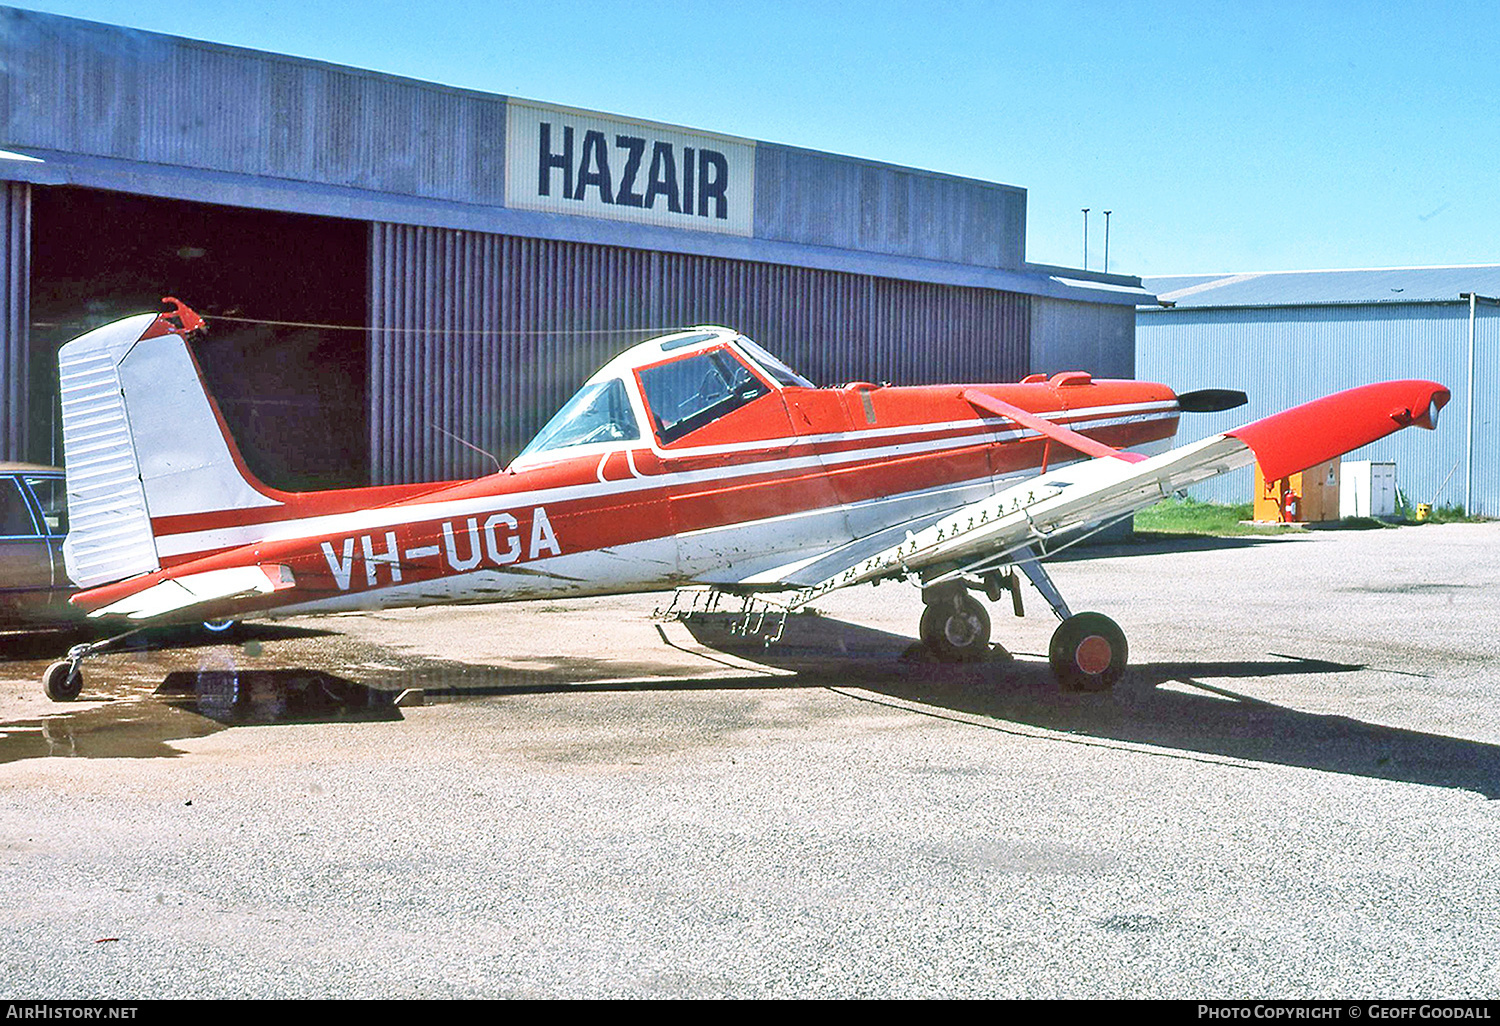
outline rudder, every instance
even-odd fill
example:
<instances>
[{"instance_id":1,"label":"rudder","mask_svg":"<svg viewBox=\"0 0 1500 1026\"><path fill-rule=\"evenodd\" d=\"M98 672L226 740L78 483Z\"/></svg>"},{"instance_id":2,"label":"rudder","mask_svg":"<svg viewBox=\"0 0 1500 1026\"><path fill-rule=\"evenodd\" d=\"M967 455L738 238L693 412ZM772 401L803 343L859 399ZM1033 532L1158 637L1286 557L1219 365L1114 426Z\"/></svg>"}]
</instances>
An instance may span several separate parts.
<instances>
[{"instance_id":1,"label":"rudder","mask_svg":"<svg viewBox=\"0 0 1500 1026\"><path fill-rule=\"evenodd\" d=\"M58 354L70 529L63 550L69 575L79 587L95 587L162 568L152 523L159 518L282 505L244 471L206 391L184 337L202 322L183 305L169 298L175 312L137 315L100 327L64 345Z\"/></svg>"}]
</instances>

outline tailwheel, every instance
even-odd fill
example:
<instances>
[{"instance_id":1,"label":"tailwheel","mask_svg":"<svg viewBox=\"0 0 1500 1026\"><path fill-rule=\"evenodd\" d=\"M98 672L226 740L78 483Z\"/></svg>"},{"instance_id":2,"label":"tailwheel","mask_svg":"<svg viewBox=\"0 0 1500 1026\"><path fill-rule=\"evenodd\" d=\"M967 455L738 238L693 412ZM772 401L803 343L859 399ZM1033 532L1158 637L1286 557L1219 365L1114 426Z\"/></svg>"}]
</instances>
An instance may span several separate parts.
<instances>
[{"instance_id":1,"label":"tailwheel","mask_svg":"<svg viewBox=\"0 0 1500 1026\"><path fill-rule=\"evenodd\" d=\"M1084 612L1065 619L1054 632L1049 648L1049 662L1060 684L1066 689L1093 692L1110 690L1123 674L1128 660L1128 647L1124 633L1114 621L1100 613Z\"/></svg>"},{"instance_id":2,"label":"tailwheel","mask_svg":"<svg viewBox=\"0 0 1500 1026\"><path fill-rule=\"evenodd\" d=\"M80 666L75 662L66 660L53 663L44 671L42 681L45 693L53 702L69 702L77 698L82 689L83 679Z\"/></svg>"},{"instance_id":3,"label":"tailwheel","mask_svg":"<svg viewBox=\"0 0 1500 1026\"><path fill-rule=\"evenodd\" d=\"M51 700L58 702L72 701L78 697L83 686L82 661L90 655L104 651L148 628L139 627L118 635L95 642L75 645L69 651L66 659L49 665L42 677L44 691Z\"/></svg>"},{"instance_id":4,"label":"tailwheel","mask_svg":"<svg viewBox=\"0 0 1500 1026\"><path fill-rule=\"evenodd\" d=\"M950 597L945 597L927 605L921 617L919 632L922 641L940 660L952 662L978 660L988 653L991 628L990 619L983 605L966 592L960 592Z\"/></svg>"}]
</instances>

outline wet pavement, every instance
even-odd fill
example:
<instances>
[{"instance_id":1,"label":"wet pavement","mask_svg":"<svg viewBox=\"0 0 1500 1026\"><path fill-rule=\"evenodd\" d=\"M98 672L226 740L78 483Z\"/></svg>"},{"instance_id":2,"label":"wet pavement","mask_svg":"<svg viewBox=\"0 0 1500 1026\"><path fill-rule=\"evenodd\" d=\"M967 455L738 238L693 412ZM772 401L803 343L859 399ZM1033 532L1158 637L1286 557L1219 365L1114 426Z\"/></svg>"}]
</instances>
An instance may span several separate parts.
<instances>
[{"instance_id":1,"label":"wet pavement","mask_svg":"<svg viewBox=\"0 0 1500 1026\"><path fill-rule=\"evenodd\" d=\"M400 718L394 703L398 693L378 686L387 667L376 665L373 686L319 669L277 668L275 660L305 661L297 643L318 640L337 652L343 639L332 631L267 624L242 624L223 634L195 626L167 628L137 634L117 649L89 657L84 664L86 690L75 703L53 703L40 692L41 672L78 642L100 640L99 632L0 634L0 671L8 685L0 711L0 763L42 756L101 758L153 758L179 754L170 743L175 739L205 736L225 727L280 723L309 723ZM33 695L23 687L28 681L35 685ZM35 709L36 717L17 715ZM318 652L320 663L331 653Z\"/></svg>"},{"instance_id":2,"label":"wet pavement","mask_svg":"<svg viewBox=\"0 0 1500 1026\"><path fill-rule=\"evenodd\" d=\"M1499 525L1454 525L1250 541L1158 542L1104 549L1053 569L1071 604L1112 614L1130 636L1132 670L1110 695L1059 694L1044 661L1053 618L1029 589L1026 620L994 606L995 639L1014 652L960 667L933 663L911 647L920 599L899 584L830 595L771 647L733 634L730 621L653 622L654 596L421 610L243 625L227 636L180 628L88 660L81 700L58 706L41 695L40 672L77 638L0 636L0 957L9 997L298 996L1477 996L1500 988L1500 862Z\"/></svg>"}]
</instances>

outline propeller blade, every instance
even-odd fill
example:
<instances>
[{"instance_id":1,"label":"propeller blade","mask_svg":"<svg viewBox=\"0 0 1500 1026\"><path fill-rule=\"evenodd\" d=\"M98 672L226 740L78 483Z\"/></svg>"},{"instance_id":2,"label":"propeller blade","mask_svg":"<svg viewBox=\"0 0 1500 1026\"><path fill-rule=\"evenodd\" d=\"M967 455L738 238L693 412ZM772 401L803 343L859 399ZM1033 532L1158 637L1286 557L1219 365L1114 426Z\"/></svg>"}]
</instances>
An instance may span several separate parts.
<instances>
[{"instance_id":1,"label":"propeller blade","mask_svg":"<svg viewBox=\"0 0 1500 1026\"><path fill-rule=\"evenodd\" d=\"M1234 390L1209 388L1191 391L1177 395L1180 411L1194 413L1219 412L1234 409L1244 405L1249 401L1245 392Z\"/></svg>"}]
</instances>

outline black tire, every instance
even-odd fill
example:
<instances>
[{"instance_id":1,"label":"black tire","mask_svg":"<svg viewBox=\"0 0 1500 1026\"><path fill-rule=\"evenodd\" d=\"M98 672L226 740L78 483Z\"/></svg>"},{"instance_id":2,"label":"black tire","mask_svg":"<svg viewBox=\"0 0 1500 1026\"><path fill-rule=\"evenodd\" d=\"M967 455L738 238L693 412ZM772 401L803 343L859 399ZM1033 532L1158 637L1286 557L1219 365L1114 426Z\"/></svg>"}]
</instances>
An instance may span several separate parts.
<instances>
[{"instance_id":1,"label":"black tire","mask_svg":"<svg viewBox=\"0 0 1500 1026\"><path fill-rule=\"evenodd\" d=\"M69 702L75 700L81 692L83 681L81 670L76 664L69 661L59 661L50 665L43 674L42 681L45 693L53 702Z\"/></svg>"},{"instance_id":2,"label":"black tire","mask_svg":"<svg viewBox=\"0 0 1500 1026\"><path fill-rule=\"evenodd\" d=\"M1059 684L1066 689L1090 692L1106 691L1113 687L1123 674L1128 661L1128 646L1124 633L1114 621L1100 613L1084 612L1073 616L1062 622L1053 634L1049 648L1049 661Z\"/></svg>"},{"instance_id":3,"label":"black tire","mask_svg":"<svg viewBox=\"0 0 1500 1026\"><path fill-rule=\"evenodd\" d=\"M919 629L921 640L942 661L953 662L978 660L988 653L991 630L990 618L983 605L966 592L955 598L946 598L926 606L922 615Z\"/></svg>"}]
</instances>

